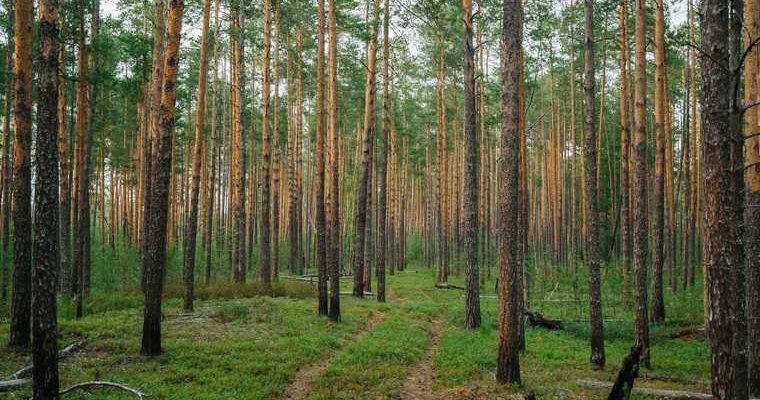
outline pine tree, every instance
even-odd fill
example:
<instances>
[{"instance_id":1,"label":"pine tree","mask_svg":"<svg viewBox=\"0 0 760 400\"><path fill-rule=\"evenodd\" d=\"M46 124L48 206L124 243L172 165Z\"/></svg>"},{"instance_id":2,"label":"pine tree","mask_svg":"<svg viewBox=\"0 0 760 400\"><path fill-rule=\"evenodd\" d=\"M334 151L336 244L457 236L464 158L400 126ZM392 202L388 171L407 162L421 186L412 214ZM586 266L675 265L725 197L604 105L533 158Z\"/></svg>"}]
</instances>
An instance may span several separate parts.
<instances>
[{"instance_id":1,"label":"pine tree","mask_svg":"<svg viewBox=\"0 0 760 400\"><path fill-rule=\"evenodd\" d=\"M57 135L58 125L59 31L59 11L58 0L41 0L39 7L40 52L39 57L39 94L38 101L35 172L36 178L35 192L34 267L32 273L32 299L33 327L32 331L33 388L34 399L57 399L59 395L58 362L58 352L57 303L56 296L58 280L59 257L58 194L58 145Z\"/></svg>"}]
</instances>

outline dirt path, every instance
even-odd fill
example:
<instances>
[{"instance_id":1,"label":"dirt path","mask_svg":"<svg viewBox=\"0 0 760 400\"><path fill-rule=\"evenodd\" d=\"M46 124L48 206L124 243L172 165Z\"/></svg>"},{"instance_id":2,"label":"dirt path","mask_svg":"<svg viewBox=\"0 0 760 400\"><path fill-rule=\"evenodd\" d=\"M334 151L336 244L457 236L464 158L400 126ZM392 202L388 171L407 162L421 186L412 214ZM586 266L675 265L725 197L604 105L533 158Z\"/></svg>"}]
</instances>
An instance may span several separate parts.
<instances>
[{"instance_id":1,"label":"dirt path","mask_svg":"<svg viewBox=\"0 0 760 400\"><path fill-rule=\"evenodd\" d=\"M407 377L399 393L398 399L430 400L439 398L435 393L434 386L435 374L434 367L435 357L438 351L441 338L442 326L442 321L438 317L432 321L430 334L431 340L431 345L421 362L409 369L410 373Z\"/></svg>"},{"instance_id":2,"label":"dirt path","mask_svg":"<svg viewBox=\"0 0 760 400\"><path fill-rule=\"evenodd\" d=\"M286 387L285 392L277 399L284 400L288 400L305 399L311 391L314 380L322 374L332 362L339 351L335 350L325 358L303 367L298 370L292 382ZM367 325L342 344L341 347L351 342L355 342L359 340L381 323L385 316L382 312L373 312L369 317Z\"/></svg>"}]
</instances>

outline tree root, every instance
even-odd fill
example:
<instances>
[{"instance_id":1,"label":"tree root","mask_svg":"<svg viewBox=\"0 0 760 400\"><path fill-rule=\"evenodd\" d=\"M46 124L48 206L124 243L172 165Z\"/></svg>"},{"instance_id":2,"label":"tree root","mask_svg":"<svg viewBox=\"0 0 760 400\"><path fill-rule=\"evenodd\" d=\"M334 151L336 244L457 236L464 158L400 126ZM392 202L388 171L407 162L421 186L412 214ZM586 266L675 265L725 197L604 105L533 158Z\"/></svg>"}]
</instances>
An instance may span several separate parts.
<instances>
[{"instance_id":1,"label":"tree root","mask_svg":"<svg viewBox=\"0 0 760 400\"><path fill-rule=\"evenodd\" d=\"M146 396L146 394L138 390L122 384L118 383L111 382L105 381L89 381L74 385L59 392L60 396L61 395L77 390L88 388L115 388L135 395L138 399L143 400Z\"/></svg>"}]
</instances>

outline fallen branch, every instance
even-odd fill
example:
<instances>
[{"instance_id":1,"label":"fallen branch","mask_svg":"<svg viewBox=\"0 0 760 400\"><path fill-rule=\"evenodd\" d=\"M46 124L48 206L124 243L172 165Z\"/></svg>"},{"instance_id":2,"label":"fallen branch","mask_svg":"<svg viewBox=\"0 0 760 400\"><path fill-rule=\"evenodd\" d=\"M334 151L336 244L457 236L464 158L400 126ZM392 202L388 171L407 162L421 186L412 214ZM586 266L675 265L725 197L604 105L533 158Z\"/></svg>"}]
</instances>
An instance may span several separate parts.
<instances>
[{"instance_id":1,"label":"fallen branch","mask_svg":"<svg viewBox=\"0 0 760 400\"><path fill-rule=\"evenodd\" d=\"M344 296L353 295L353 292L349 292L345 291L343 292L339 292L340 295ZM365 290L364 295L365 296L373 296L372 292L366 292Z\"/></svg>"},{"instance_id":2,"label":"fallen branch","mask_svg":"<svg viewBox=\"0 0 760 400\"><path fill-rule=\"evenodd\" d=\"M638 377L640 357L642 352L642 345L637 345L632 347L630 353L624 358L622 366L617 376L617 378L608 397L608 400L628 400L634 385L634 381Z\"/></svg>"},{"instance_id":3,"label":"fallen branch","mask_svg":"<svg viewBox=\"0 0 760 400\"><path fill-rule=\"evenodd\" d=\"M104 381L90 381L76 384L70 387L59 392L59 395L62 395L72 391L81 389L90 388L114 388L122 390L130 393L136 396L140 400L144 399L146 395L142 392L138 390L127 386L122 384Z\"/></svg>"},{"instance_id":4,"label":"fallen branch","mask_svg":"<svg viewBox=\"0 0 760 400\"><path fill-rule=\"evenodd\" d=\"M58 356L59 360L75 352L84 346L85 341L79 341L81 342L74 343L60 350ZM30 376L33 370L33 363L20 369L9 376L7 380L16 380Z\"/></svg>"},{"instance_id":5,"label":"fallen branch","mask_svg":"<svg viewBox=\"0 0 760 400\"><path fill-rule=\"evenodd\" d=\"M559 330L563 329L562 320L557 320L551 319L544 317L541 313L535 312L529 310L525 310L524 313L528 318L529 326L535 326L542 327L551 330Z\"/></svg>"},{"instance_id":6,"label":"fallen branch","mask_svg":"<svg viewBox=\"0 0 760 400\"><path fill-rule=\"evenodd\" d=\"M658 397L668 398L674 400L678 399L683 400L712 400L713 396L708 394L676 390L657 389L638 387L631 390L635 393ZM587 379L581 379L576 382L582 386L595 389L607 390L613 387L613 383ZM759 400L757 399L750 399L753 400Z\"/></svg>"},{"instance_id":7,"label":"fallen branch","mask_svg":"<svg viewBox=\"0 0 760 400\"><path fill-rule=\"evenodd\" d=\"M450 289L465 290L465 288L460 286L453 285L448 283L438 283L434 286L437 288L446 289Z\"/></svg>"},{"instance_id":8,"label":"fallen branch","mask_svg":"<svg viewBox=\"0 0 760 400\"><path fill-rule=\"evenodd\" d=\"M31 379L12 379L10 380L0 381L0 392L11 391L23 386L33 383Z\"/></svg>"}]
</instances>

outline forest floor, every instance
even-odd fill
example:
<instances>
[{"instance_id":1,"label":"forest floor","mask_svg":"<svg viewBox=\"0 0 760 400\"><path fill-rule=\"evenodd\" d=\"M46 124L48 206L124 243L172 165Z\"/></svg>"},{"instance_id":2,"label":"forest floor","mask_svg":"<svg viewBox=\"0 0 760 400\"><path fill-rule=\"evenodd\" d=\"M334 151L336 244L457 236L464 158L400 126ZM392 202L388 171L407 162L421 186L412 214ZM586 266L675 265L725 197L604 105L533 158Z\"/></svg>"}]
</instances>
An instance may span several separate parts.
<instances>
[{"instance_id":1,"label":"forest floor","mask_svg":"<svg viewBox=\"0 0 760 400\"><path fill-rule=\"evenodd\" d=\"M61 304L61 347L86 339L83 349L62 360L60 367L62 387L89 380L107 380L138 388L154 399L480 399L515 398L520 393L533 393L540 399L606 399L606 392L579 386L578 379L612 381L632 342L630 312L611 306L605 323L607 367L596 371L589 362L588 332L582 310L558 300L565 285L541 291L537 280L532 305L550 318L564 318L565 330L557 331L526 327L526 349L521 358L523 387L496 385L494 377L498 335L497 306L492 280L484 286L482 301L483 324L479 330L463 330L463 291L435 288L433 272L400 271L388 278L388 303L380 304L373 299L341 298L342 321L336 324L316 315L316 301L299 282L282 282L281 294L294 293L294 297L255 296L234 298L212 298L197 301L195 314L184 314L171 289L164 304L163 342L165 351L161 357L147 358L139 355L141 320L140 296L135 293L93 292L89 315L77 321L69 317L66 304ZM695 301L700 287L689 292L665 298L672 316L667 325L652 327L651 369L642 369L637 386L708 392L709 352L700 330L701 302ZM0 379L29 363L29 355L0 351ZM102 389L66 395L70 399L127 399L126 393ZM1 399L26 399L31 392L27 389L0 394ZM0 323L0 344L8 341L7 316ZM453 278L451 283L462 284L461 279Z\"/></svg>"}]
</instances>

